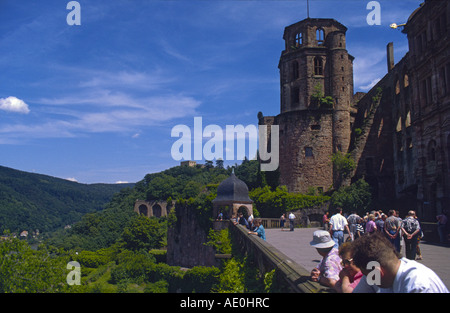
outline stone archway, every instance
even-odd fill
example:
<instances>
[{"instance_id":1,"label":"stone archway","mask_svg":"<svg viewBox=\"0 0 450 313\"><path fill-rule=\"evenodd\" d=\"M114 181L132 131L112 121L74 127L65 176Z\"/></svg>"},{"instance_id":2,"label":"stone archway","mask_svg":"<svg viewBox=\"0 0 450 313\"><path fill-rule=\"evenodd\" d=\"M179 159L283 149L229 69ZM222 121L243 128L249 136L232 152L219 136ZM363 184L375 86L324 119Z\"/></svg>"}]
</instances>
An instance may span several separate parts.
<instances>
[{"instance_id":1,"label":"stone archway","mask_svg":"<svg viewBox=\"0 0 450 313\"><path fill-rule=\"evenodd\" d=\"M163 217L167 216L170 210L173 206L175 204L171 203L167 203L166 201L160 201L156 200L150 201L140 200L136 200L134 207L134 211L139 214L141 214L150 218L151 217Z\"/></svg>"},{"instance_id":2,"label":"stone archway","mask_svg":"<svg viewBox=\"0 0 450 313\"><path fill-rule=\"evenodd\" d=\"M139 205L138 209L138 213L144 215L144 216L148 216L149 210L148 206L146 204L143 204Z\"/></svg>"},{"instance_id":3,"label":"stone archway","mask_svg":"<svg viewBox=\"0 0 450 313\"><path fill-rule=\"evenodd\" d=\"M243 214L244 218L248 219L248 218L251 214L246 206L242 205L240 206L239 207L237 211L238 214L241 213Z\"/></svg>"},{"instance_id":4,"label":"stone archway","mask_svg":"<svg viewBox=\"0 0 450 313\"><path fill-rule=\"evenodd\" d=\"M162 215L162 207L158 204L154 204L152 207L152 215L156 217L161 217Z\"/></svg>"}]
</instances>

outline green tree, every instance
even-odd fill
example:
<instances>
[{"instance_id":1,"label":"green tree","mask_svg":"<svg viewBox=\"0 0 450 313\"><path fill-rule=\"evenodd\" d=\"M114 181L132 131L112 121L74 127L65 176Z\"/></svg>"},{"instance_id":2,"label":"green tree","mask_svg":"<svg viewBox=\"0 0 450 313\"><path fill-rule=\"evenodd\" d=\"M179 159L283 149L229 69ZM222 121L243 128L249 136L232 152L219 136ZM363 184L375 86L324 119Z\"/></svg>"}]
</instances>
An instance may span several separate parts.
<instances>
[{"instance_id":1,"label":"green tree","mask_svg":"<svg viewBox=\"0 0 450 313\"><path fill-rule=\"evenodd\" d=\"M16 239L13 239L0 242L0 293L42 293L67 291L68 287L66 279L68 273L67 268L67 264L69 260L68 256L60 256L50 253L43 247L37 250L33 250L26 242Z\"/></svg>"},{"instance_id":2,"label":"green tree","mask_svg":"<svg viewBox=\"0 0 450 313\"><path fill-rule=\"evenodd\" d=\"M148 218L144 216L140 215L135 215L132 219L128 226L124 229L121 237L123 241L125 248L131 250L139 250L143 249L148 250L161 247L161 243L166 234L163 225L155 218Z\"/></svg>"},{"instance_id":3,"label":"green tree","mask_svg":"<svg viewBox=\"0 0 450 313\"><path fill-rule=\"evenodd\" d=\"M217 159L216 162L216 167L222 169L224 168L224 160L220 159Z\"/></svg>"},{"instance_id":4,"label":"green tree","mask_svg":"<svg viewBox=\"0 0 450 313\"><path fill-rule=\"evenodd\" d=\"M289 193L286 186L281 186L272 191L268 186L261 188L256 188L249 192L249 196L254 202L254 206L261 215L263 217L278 217L283 213L293 210L296 210L318 206L330 200L329 196L320 195L314 196L295 193Z\"/></svg>"},{"instance_id":5,"label":"green tree","mask_svg":"<svg viewBox=\"0 0 450 313\"><path fill-rule=\"evenodd\" d=\"M202 188L202 184L196 181L190 180L185 186L181 194L181 197L186 198L193 198L197 196L201 190Z\"/></svg>"},{"instance_id":6,"label":"green tree","mask_svg":"<svg viewBox=\"0 0 450 313\"><path fill-rule=\"evenodd\" d=\"M361 179L349 186L343 187L333 193L331 197L330 203L332 208L342 207L344 211L349 212L355 211L359 214L365 214L370 207L371 203L372 196L371 191L369 184L362 179Z\"/></svg>"},{"instance_id":7,"label":"green tree","mask_svg":"<svg viewBox=\"0 0 450 313\"><path fill-rule=\"evenodd\" d=\"M183 292L187 292L206 293L210 292L213 288L218 282L218 278L220 274L220 270L216 267L212 266L213 267L196 266L191 269L184 274L183 279Z\"/></svg>"},{"instance_id":8,"label":"green tree","mask_svg":"<svg viewBox=\"0 0 450 313\"><path fill-rule=\"evenodd\" d=\"M125 250L117 256L116 260L117 264L111 271L111 283L118 284L125 281L126 282L141 283L147 280L147 271L155 265L155 258L151 255L143 251L135 251Z\"/></svg>"}]
</instances>

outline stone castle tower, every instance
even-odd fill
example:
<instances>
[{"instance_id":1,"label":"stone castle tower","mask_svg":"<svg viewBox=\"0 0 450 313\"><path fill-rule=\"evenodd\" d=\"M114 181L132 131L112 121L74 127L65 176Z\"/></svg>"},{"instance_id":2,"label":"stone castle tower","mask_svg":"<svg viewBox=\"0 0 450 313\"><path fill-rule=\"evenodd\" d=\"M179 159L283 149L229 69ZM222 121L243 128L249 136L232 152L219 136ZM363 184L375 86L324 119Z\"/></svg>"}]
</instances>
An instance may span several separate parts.
<instances>
[{"instance_id":1,"label":"stone castle tower","mask_svg":"<svg viewBox=\"0 0 450 313\"><path fill-rule=\"evenodd\" d=\"M280 153L279 158L280 184L287 186L290 192L307 192L311 187L326 191L333 185L333 179L335 175L331 161L332 154L337 151L347 152L349 146L351 134L350 107L353 97L353 56L349 55L346 49L346 34L347 28L333 19L308 18L285 28L283 39L285 40L285 49L282 53L279 61L281 102L279 115L266 117L259 115L259 125L279 125L279 145Z\"/></svg>"}]
</instances>

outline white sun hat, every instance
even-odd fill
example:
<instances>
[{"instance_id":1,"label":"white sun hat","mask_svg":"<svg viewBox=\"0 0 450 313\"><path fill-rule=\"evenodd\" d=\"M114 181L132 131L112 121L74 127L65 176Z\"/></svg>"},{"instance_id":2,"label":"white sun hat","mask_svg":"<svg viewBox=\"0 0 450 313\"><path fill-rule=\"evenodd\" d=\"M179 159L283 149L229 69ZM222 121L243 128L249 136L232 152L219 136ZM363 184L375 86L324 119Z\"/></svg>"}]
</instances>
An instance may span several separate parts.
<instances>
[{"instance_id":1,"label":"white sun hat","mask_svg":"<svg viewBox=\"0 0 450 313\"><path fill-rule=\"evenodd\" d=\"M316 248L329 248L335 245L334 241L331 237L329 232L327 231L322 230L318 230L313 233L313 241L310 242L310 245Z\"/></svg>"}]
</instances>

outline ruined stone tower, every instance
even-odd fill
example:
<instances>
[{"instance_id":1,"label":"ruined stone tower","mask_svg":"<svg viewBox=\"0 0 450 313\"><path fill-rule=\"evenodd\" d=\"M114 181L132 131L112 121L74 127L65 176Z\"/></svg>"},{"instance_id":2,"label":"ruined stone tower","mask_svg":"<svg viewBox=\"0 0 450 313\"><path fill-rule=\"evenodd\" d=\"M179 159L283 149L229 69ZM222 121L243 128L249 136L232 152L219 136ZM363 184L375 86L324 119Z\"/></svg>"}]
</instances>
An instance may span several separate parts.
<instances>
[{"instance_id":1,"label":"ruined stone tower","mask_svg":"<svg viewBox=\"0 0 450 313\"><path fill-rule=\"evenodd\" d=\"M337 151L347 152L350 141L350 107L353 96L353 58L346 50L346 34L347 28L333 19L315 19L309 18L284 28L285 49L281 55L279 63L280 77L280 93L281 97L280 114L274 117L259 116L259 124L272 125L279 125L280 173L280 185L286 185L290 192L307 192L311 187L326 191L333 185L333 167L331 161L332 154Z\"/></svg>"}]
</instances>

